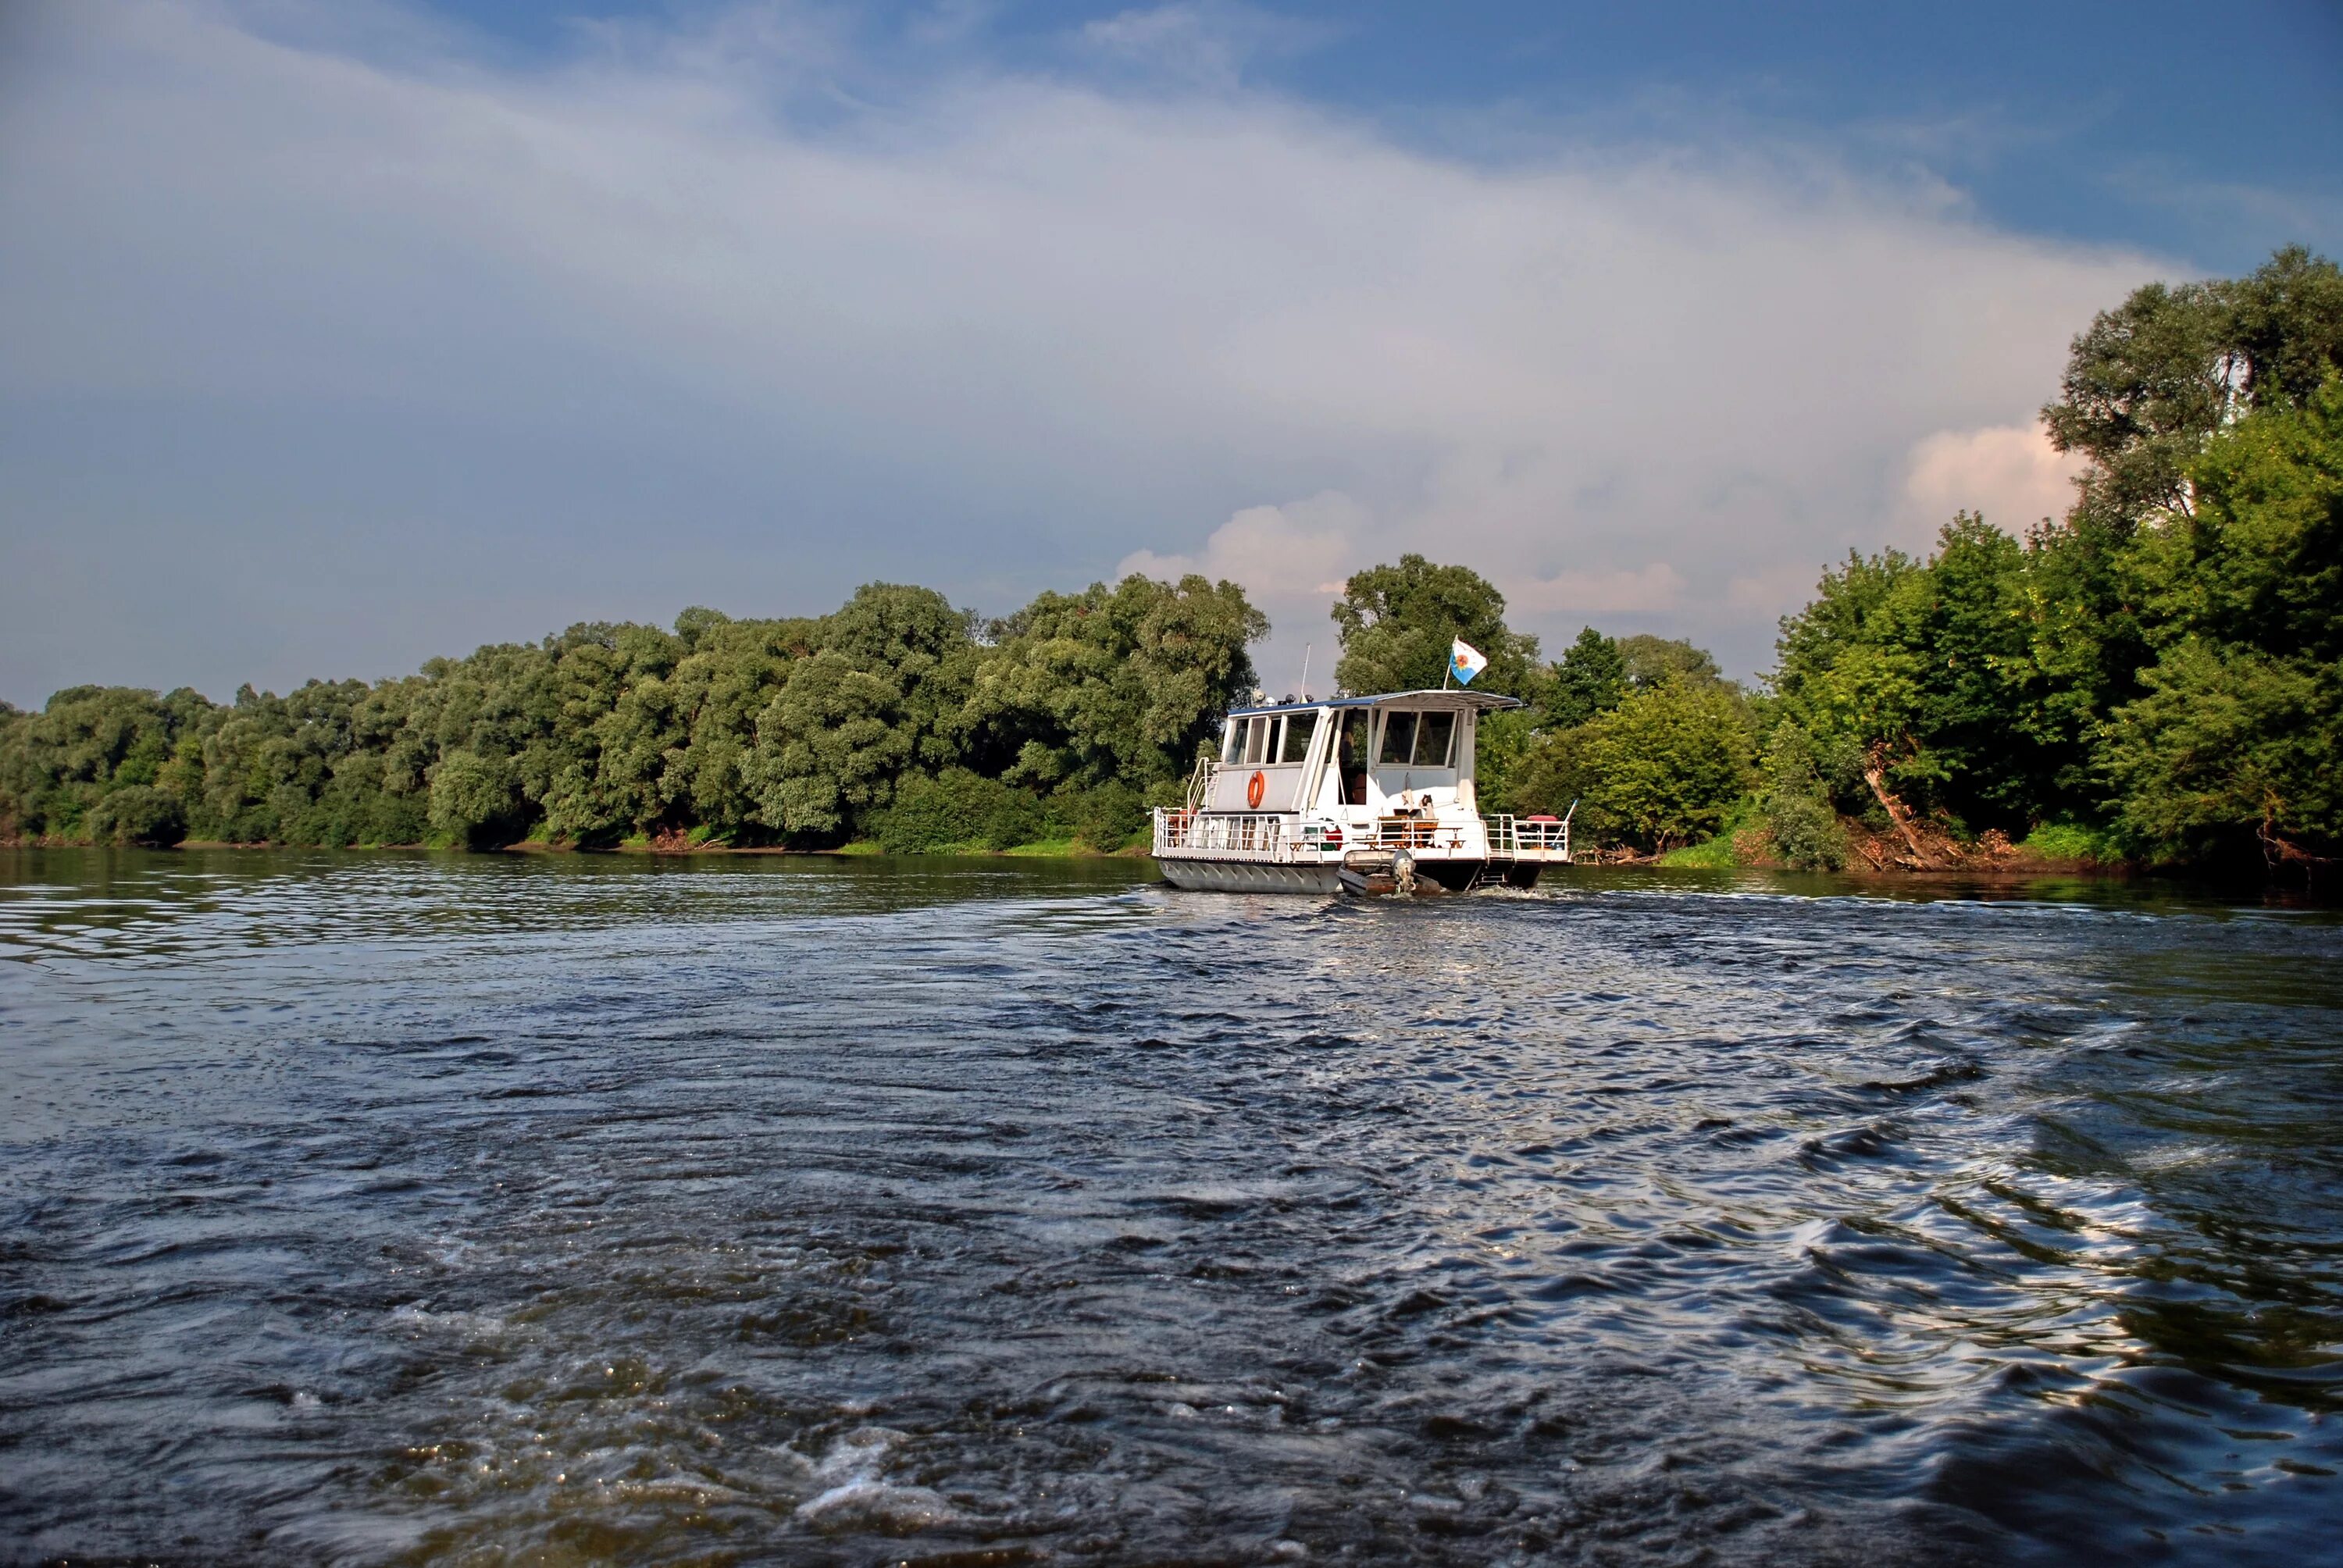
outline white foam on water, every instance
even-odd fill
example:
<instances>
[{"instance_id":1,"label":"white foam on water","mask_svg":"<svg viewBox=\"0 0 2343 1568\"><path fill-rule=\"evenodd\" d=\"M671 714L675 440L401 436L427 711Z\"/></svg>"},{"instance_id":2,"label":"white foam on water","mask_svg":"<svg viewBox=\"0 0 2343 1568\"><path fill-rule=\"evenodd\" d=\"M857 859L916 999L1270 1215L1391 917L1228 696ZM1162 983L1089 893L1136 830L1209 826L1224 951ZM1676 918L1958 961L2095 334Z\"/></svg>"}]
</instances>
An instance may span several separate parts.
<instances>
[{"instance_id":1,"label":"white foam on water","mask_svg":"<svg viewBox=\"0 0 2343 1568\"><path fill-rule=\"evenodd\" d=\"M925 1487L900 1486L875 1480L856 1480L830 1488L796 1509L796 1517L812 1528L824 1532L869 1531L890 1533L910 1533L957 1520L957 1513L943 1496Z\"/></svg>"}]
</instances>

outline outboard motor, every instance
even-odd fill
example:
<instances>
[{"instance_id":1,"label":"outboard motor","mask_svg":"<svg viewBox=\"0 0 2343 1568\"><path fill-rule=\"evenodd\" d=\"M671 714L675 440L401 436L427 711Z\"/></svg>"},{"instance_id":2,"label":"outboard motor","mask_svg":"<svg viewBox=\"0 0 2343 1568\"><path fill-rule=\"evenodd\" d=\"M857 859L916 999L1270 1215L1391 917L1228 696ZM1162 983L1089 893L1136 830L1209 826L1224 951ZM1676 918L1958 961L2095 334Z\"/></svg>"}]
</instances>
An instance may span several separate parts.
<instances>
[{"instance_id":1,"label":"outboard motor","mask_svg":"<svg viewBox=\"0 0 2343 1568\"><path fill-rule=\"evenodd\" d=\"M1393 858L1393 872L1397 896L1412 897L1415 890L1414 858L1404 847L1394 850Z\"/></svg>"}]
</instances>

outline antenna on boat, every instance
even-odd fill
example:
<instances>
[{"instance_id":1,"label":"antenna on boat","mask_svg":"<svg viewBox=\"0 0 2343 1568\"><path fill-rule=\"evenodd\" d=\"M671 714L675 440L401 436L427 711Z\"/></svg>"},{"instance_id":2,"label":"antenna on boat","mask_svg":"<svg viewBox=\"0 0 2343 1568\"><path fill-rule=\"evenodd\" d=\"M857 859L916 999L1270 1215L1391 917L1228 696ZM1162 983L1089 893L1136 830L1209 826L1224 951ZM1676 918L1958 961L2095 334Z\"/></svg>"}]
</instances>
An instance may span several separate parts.
<instances>
[{"instance_id":1,"label":"antenna on boat","mask_svg":"<svg viewBox=\"0 0 2343 1568\"><path fill-rule=\"evenodd\" d=\"M1301 689L1302 700L1306 702L1309 699L1308 672L1313 644L1305 644L1305 653L1302 674Z\"/></svg>"}]
</instances>

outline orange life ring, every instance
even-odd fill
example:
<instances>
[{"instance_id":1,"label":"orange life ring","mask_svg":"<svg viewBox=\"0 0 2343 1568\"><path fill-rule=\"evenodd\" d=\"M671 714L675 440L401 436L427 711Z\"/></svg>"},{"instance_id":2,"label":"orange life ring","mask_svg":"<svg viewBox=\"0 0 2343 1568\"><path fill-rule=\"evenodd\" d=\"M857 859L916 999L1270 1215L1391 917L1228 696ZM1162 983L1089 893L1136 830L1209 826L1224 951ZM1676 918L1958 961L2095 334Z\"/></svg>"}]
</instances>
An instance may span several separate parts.
<instances>
[{"instance_id":1,"label":"orange life ring","mask_svg":"<svg viewBox=\"0 0 2343 1568\"><path fill-rule=\"evenodd\" d=\"M1247 787L1248 809L1259 809L1265 791L1265 775L1257 769L1250 778Z\"/></svg>"}]
</instances>

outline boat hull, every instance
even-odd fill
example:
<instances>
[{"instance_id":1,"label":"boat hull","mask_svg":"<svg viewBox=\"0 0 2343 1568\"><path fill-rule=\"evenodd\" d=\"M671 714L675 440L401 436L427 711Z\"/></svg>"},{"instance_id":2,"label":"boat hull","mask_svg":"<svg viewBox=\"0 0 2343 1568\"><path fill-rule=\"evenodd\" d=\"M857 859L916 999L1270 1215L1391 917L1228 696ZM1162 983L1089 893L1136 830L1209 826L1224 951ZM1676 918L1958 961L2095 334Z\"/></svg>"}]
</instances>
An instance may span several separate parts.
<instances>
[{"instance_id":1,"label":"boat hull","mask_svg":"<svg viewBox=\"0 0 2343 1568\"><path fill-rule=\"evenodd\" d=\"M1232 891L1333 894L1341 890L1336 865L1268 864L1229 859L1159 858L1158 862L1167 880L1182 889Z\"/></svg>"},{"instance_id":2,"label":"boat hull","mask_svg":"<svg viewBox=\"0 0 2343 1568\"><path fill-rule=\"evenodd\" d=\"M1182 889L1228 891L1380 894L1394 890L1390 874L1345 877L1340 864L1303 866L1215 859L1158 857L1165 879ZM1535 884L1541 868L1536 863L1492 863L1481 860L1433 860L1419 859L1413 867L1420 885L1433 884L1427 890L1463 891L1476 885L1502 885L1525 889Z\"/></svg>"}]
</instances>

